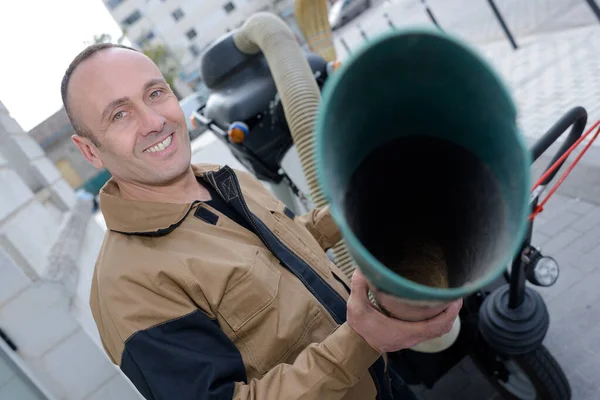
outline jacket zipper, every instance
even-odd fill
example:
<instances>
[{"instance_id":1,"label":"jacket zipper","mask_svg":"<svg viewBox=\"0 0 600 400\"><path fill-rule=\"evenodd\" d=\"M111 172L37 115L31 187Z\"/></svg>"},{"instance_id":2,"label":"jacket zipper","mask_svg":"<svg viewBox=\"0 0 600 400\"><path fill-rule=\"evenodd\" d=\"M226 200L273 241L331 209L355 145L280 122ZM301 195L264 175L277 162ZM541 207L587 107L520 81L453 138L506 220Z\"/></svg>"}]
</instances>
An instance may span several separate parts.
<instances>
[{"instance_id":1,"label":"jacket zipper","mask_svg":"<svg viewBox=\"0 0 600 400\"><path fill-rule=\"evenodd\" d=\"M345 288L349 295L351 293L351 289L348 286L335 272L331 271L331 273L335 280L336 280Z\"/></svg>"}]
</instances>

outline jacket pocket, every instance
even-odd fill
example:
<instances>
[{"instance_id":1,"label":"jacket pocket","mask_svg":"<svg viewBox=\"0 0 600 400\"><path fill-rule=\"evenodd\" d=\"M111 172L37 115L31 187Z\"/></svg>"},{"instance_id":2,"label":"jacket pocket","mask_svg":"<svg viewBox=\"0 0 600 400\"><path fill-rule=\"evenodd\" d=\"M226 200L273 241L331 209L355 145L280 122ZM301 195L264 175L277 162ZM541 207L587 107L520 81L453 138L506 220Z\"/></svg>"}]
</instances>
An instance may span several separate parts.
<instances>
[{"instance_id":1,"label":"jacket pocket","mask_svg":"<svg viewBox=\"0 0 600 400\"><path fill-rule=\"evenodd\" d=\"M336 327L331 318L323 314L317 300L311 295L302 282L290 273L286 272L274 255L264 250L258 250L254 264L232 289L227 291L223 297L219 309L219 314L233 332L234 341L246 363L248 379L259 378L280 363L293 363L298 354L311 343L322 341Z\"/></svg>"},{"instance_id":2,"label":"jacket pocket","mask_svg":"<svg viewBox=\"0 0 600 400\"><path fill-rule=\"evenodd\" d=\"M219 313L235 333L237 332L272 303L278 294L281 272L268 264L264 259L264 256L258 249L255 254L254 262L249 269L233 287L228 289L224 294L219 305Z\"/></svg>"}]
</instances>

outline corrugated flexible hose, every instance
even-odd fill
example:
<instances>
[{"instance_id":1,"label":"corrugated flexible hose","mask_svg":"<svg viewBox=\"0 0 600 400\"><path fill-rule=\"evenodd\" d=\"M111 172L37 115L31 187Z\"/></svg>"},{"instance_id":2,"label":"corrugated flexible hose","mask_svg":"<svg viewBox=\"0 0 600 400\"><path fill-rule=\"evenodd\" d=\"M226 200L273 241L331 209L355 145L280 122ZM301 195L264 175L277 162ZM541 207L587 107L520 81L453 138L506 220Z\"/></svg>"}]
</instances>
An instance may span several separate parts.
<instances>
[{"instance_id":1,"label":"corrugated flexible hose","mask_svg":"<svg viewBox=\"0 0 600 400\"><path fill-rule=\"evenodd\" d=\"M239 50L247 54L256 54L262 51L266 59L281 99L292 137L297 149L312 201L316 207L325 206L327 202L317 181L314 159L314 127L320 103L320 92L308 62L292 31L280 18L273 14L265 12L260 12L251 16L236 33L233 38L236 46ZM337 265L349 278L352 274L355 267L354 262L343 240L331 249Z\"/></svg>"}]
</instances>

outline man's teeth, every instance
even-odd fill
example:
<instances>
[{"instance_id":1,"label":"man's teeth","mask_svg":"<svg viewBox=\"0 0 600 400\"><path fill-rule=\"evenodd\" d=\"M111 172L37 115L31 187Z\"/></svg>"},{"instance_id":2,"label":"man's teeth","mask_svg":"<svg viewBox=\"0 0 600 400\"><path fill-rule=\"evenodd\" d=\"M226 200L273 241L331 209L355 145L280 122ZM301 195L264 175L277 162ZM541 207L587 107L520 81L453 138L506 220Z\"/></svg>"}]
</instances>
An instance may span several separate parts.
<instances>
[{"instance_id":1,"label":"man's teeth","mask_svg":"<svg viewBox=\"0 0 600 400\"><path fill-rule=\"evenodd\" d=\"M163 150L170 145L172 139L172 135L170 135L158 144L153 146L145 151L146 152L158 152Z\"/></svg>"}]
</instances>

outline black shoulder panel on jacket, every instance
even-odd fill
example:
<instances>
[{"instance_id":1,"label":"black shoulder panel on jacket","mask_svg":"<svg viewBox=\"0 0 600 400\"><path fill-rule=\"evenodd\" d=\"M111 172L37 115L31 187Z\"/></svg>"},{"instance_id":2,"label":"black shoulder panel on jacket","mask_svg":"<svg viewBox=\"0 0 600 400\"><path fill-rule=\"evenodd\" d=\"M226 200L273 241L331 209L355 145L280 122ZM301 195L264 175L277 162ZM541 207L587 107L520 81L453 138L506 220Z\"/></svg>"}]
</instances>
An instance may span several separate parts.
<instances>
[{"instance_id":1,"label":"black shoulder panel on jacket","mask_svg":"<svg viewBox=\"0 0 600 400\"><path fill-rule=\"evenodd\" d=\"M246 372L240 353L231 340L222 332L217 322L207 317L202 311L198 310L178 319L167 322L136 333L126 341L121 363L121 369L146 399L151 400L197 400L201 399L214 400L232 400L235 382L246 382Z\"/></svg>"}]
</instances>

